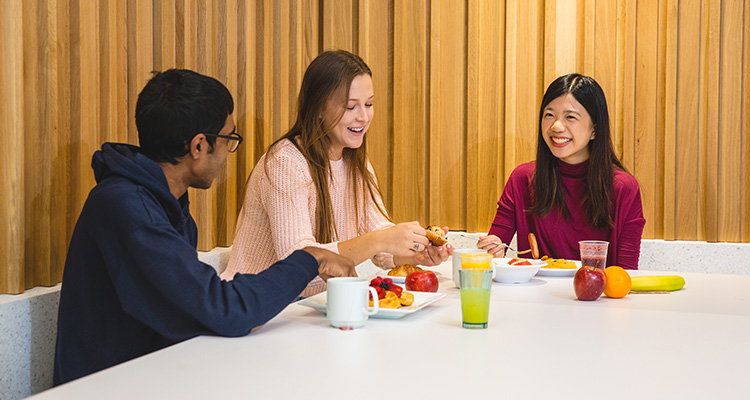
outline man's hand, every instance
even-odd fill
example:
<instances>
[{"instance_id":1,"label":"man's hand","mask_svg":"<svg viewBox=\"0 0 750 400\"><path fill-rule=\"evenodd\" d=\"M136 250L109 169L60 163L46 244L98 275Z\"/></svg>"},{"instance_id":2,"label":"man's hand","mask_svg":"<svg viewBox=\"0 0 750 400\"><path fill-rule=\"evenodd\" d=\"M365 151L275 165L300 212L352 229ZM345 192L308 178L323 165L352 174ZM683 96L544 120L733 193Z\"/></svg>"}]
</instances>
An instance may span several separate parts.
<instances>
[{"instance_id":1,"label":"man's hand","mask_svg":"<svg viewBox=\"0 0 750 400\"><path fill-rule=\"evenodd\" d=\"M302 249L315 257L319 265L318 272L320 277L325 281L332 277L356 277L355 263L349 258L318 247L306 247Z\"/></svg>"}]
</instances>

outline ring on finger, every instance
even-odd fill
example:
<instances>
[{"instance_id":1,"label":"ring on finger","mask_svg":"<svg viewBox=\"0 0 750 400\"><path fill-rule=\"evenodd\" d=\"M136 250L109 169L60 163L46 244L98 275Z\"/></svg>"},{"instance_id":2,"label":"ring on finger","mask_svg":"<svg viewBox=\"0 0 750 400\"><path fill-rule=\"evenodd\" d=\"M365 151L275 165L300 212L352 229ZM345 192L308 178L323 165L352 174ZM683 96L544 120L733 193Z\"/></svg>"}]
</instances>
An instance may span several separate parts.
<instances>
[{"instance_id":1,"label":"ring on finger","mask_svg":"<svg viewBox=\"0 0 750 400\"><path fill-rule=\"evenodd\" d=\"M413 248L414 250L418 250L420 245L418 244L420 243L414 243Z\"/></svg>"}]
</instances>

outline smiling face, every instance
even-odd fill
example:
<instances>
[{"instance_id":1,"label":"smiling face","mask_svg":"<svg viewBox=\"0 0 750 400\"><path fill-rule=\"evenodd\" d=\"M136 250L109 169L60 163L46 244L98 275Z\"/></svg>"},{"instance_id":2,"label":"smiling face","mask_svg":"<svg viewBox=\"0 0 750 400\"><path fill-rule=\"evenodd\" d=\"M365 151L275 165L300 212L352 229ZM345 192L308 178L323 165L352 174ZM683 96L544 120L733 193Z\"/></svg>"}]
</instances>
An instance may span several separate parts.
<instances>
[{"instance_id":1,"label":"smiling face","mask_svg":"<svg viewBox=\"0 0 750 400\"><path fill-rule=\"evenodd\" d=\"M541 124L541 131L545 142L554 156L569 164L579 164L589 159L590 154L588 144L594 137L594 126L586 109L570 94L565 94L551 101L544 109Z\"/></svg>"},{"instance_id":2,"label":"smiling face","mask_svg":"<svg viewBox=\"0 0 750 400\"><path fill-rule=\"evenodd\" d=\"M373 102L374 94L372 80L368 74L362 74L355 77L352 81L347 102L341 118L327 133L330 140L329 158L333 160L341 159L344 148L358 149L363 143L364 136L370 125L373 115ZM334 98L328 104L326 111L329 116L341 114L341 103ZM324 118L329 120L334 118Z\"/></svg>"}]
</instances>

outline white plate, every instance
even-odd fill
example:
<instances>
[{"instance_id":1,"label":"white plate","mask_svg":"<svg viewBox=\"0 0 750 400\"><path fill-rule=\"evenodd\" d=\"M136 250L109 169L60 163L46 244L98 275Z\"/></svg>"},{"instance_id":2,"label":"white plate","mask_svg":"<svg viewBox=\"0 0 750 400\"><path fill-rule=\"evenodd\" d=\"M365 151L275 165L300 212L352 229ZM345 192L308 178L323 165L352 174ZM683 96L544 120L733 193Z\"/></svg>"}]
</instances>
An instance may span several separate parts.
<instances>
[{"instance_id":1,"label":"white plate","mask_svg":"<svg viewBox=\"0 0 750 400\"><path fill-rule=\"evenodd\" d=\"M509 262L515 258L495 258L492 260L492 264L495 265L510 266ZM537 265L541 266L548 265L548 263L544 261L542 261L538 259L532 259L528 258L530 259L522 259L530 262L532 266ZM523 267L527 267L530 265L519 265L517 266Z\"/></svg>"},{"instance_id":2,"label":"white plate","mask_svg":"<svg viewBox=\"0 0 750 400\"><path fill-rule=\"evenodd\" d=\"M403 286L405 283L405 278L407 277L399 276L391 276L387 275L387 273L389 271L383 270L382 271L378 271L376 275L382 278L391 278L393 282L394 283L399 284ZM433 271L433 272L437 277L441 277L441 273L437 271ZM424 267L423 270L425 270Z\"/></svg>"},{"instance_id":3,"label":"white plate","mask_svg":"<svg viewBox=\"0 0 750 400\"><path fill-rule=\"evenodd\" d=\"M576 264L576 269L547 268L540 268L536 275L537 276L562 277L574 276L577 271L581 266L581 262L577 260L571 260Z\"/></svg>"},{"instance_id":4,"label":"white plate","mask_svg":"<svg viewBox=\"0 0 750 400\"><path fill-rule=\"evenodd\" d=\"M376 275L382 278L391 278L394 284L395 283L400 284L404 284L405 282L405 278L407 277L401 276L390 276L386 273L388 272L384 270L382 271L378 271Z\"/></svg>"},{"instance_id":5,"label":"white plate","mask_svg":"<svg viewBox=\"0 0 750 400\"><path fill-rule=\"evenodd\" d=\"M445 293L415 292L411 292L414 296L415 300L411 306L403 306L397 309L392 309L380 308L378 312L370 317L372 318L391 319L399 319L405 316L420 310L432 303L445 296ZM325 314L327 309L326 305L327 295L327 291L317 295L301 300L297 304L310 307L324 314Z\"/></svg>"},{"instance_id":6,"label":"white plate","mask_svg":"<svg viewBox=\"0 0 750 400\"><path fill-rule=\"evenodd\" d=\"M544 285L548 283L546 281L541 279L531 278L528 282L522 283L507 283L493 282L493 285L506 286L531 286Z\"/></svg>"}]
</instances>

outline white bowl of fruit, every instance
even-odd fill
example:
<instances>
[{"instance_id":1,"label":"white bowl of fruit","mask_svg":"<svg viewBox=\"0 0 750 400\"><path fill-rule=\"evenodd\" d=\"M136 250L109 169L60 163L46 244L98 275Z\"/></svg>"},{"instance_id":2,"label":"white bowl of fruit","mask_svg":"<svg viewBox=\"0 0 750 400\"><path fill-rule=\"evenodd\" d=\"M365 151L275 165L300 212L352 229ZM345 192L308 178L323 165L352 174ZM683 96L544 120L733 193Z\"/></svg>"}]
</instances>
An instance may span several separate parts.
<instances>
[{"instance_id":1,"label":"white bowl of fruit","mask_svg":"<svg viewBox=\"0 0 750 400\"><path fill-rule=\"evenodd\" d=\"M547 262L533 259L513 258L497 258L492 261L495 272L494 281L501 283L518 284L528 283L532 277L538 272L541 267L547 265Z\"/></svg>"}]
</instances>

